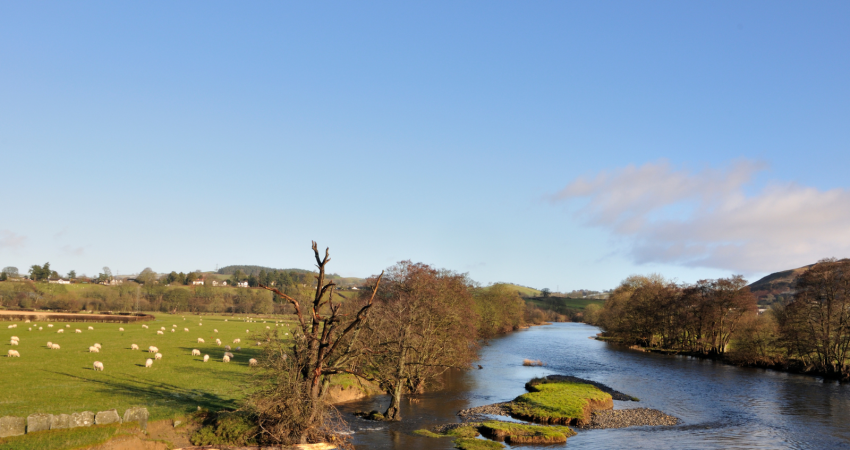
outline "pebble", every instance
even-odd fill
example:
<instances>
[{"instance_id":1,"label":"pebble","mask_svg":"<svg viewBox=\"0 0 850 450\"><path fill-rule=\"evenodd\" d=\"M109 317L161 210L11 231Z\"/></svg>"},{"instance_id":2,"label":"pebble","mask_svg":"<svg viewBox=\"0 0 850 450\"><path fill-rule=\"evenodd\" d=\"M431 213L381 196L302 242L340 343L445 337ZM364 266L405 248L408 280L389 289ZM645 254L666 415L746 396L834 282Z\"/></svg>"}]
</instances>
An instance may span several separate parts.
<instances>
[{"instance_id":1,"label":"pebble","mask_svg":"<svg viewBox=\"0 0 850 450\"><path fill-rule=\"evenodd\" d=\"M654 409L644 408L637 408L633 409L609 410L597 411L593 413L591 423L584 429L603 429L620 428L636 426L671 426L679 424L679 419Z\"/></svg>"}]
</instances>

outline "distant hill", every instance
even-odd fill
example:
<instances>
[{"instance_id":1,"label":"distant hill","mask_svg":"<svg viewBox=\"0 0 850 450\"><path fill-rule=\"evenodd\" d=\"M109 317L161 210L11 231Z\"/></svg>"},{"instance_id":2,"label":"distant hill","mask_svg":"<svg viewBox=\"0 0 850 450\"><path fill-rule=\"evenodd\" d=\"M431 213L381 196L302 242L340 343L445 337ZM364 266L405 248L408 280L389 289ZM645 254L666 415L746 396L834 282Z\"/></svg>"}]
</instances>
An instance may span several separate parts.
<instances>
[{"instance_id":1,"label":"distant hill","mask_svg":"<svg viewBox=\"0 0 850 450\"><path fill-rule=\"evenodd\" d=\"M777 272L766 276L752 283L748 286L753 293L758 299L759 305L769 305L777 301L790 298L793 294L793 285L797 277L814 265L808 265L799 268Z\"/></svg>"},{"instance_id":2,"label":"distant hill","mask_svg":"<svg viewBox=\"0 0 850 450\"><path fill-rule=\"evenodd\" d=\"M309 275L318 273L314 271L294 268L284 269L273 268L264 266L250 265L229 265L219 269L217 274L229 276L240 270L247 275L252 275L257 276L262 271L270 272L275 271L281 271ZM337 274L329 274L325 276L340 286L360 286L365 284L365 279L354 277L343 277Z\"/></svg>"},{"instance_id":3,"label":"distant hill","mask_svg":"<svg viewBox=\"0 0 850 450\"><path fill-rule=\"evenodd\" d=\"M520 296L525 297L536 297L542 295L540 290L539 290L525 286L518 285L511 283L496 283L499 284L506 285L510 287L518 292Z\"/></svg>"}]
</instances>

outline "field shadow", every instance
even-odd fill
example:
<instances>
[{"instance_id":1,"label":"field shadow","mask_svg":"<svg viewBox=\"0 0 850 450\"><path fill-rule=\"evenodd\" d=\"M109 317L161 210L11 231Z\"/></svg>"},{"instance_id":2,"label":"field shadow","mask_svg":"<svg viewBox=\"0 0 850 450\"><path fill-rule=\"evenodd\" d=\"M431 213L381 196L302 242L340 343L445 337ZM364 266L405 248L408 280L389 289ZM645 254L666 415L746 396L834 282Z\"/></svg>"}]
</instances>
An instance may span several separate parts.
<instances>
[{"instance_id":1,"label":"field shadow","mask_svg":"<svg viewBox=\"0 0 850 450\"><path fill-rule=\"evenodd\" d=\"M239 351L235 351L235 348L229 351L234 355L229 364L248 366L248 360L252 358L259 358L263 351L262 348L244 348ZM226 351L223 346L203 349L196 347L178 347L189 355L193 349L197 348L201 351L202 355L207 354L209 355L211 361L218 360L220 363ZM202 357L194 356L191 358L199 358L195 361L202 361Z\"/></svg>"},{"instance_id":2,"label":"field shadow","mask_svg":"<svg viewBox=\"0 0 850 450\"><path fill-rule=\"evenodd\" d=\"M54 374L93 384L99 386L96 390L102 394L109 395L117 391L125 395L147 399L154 402L174 402L189 411L199 406L211 410L231 409L239 406L234 401L209 392L190 389L168 383L148 381L125 377L118 377L114 376L110 379L93 379L62 372L50 371ZM226 382L233 382L233 379Z\"/></svg>"}]
</instances>

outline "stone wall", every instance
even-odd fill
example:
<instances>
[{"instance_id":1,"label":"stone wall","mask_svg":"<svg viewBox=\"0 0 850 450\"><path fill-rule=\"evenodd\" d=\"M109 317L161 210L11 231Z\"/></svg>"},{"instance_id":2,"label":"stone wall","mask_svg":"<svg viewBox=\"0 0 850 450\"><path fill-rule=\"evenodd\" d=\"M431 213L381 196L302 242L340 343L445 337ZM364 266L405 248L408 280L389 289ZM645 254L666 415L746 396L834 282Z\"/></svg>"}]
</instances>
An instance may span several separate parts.
<instances>
[{"instance_id":1,"label":"stone wall","mask_svg":"<svg viewBox=\"0 0 850 450\"><path fill-rule=\"evenodd\" d=\"M77 413L52 415L54 414L32 414L25 418L10 416L0 417L0 438L21 435L28 433L48 430L84 427L95 425L119 423L138 422L141 429L145 431L149 414L147 409L143 407L133 407L124 411L123 418L118 413L116 409L102 411L95 413L88 411Z\"/></svg>"}]
</instances>

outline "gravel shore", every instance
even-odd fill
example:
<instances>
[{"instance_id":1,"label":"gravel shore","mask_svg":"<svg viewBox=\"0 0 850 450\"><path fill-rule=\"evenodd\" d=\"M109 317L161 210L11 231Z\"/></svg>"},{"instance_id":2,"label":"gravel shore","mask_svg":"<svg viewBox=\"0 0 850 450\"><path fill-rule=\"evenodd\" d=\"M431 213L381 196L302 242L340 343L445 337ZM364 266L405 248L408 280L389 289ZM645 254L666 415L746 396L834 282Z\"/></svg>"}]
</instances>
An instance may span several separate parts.
<instances>
[{"instance_id":1,"label":"gravel shore","mask_svg":"<svg viewBox=\"0 0 850 450\"><path fill-rule=\"evenodd\" d=\"M679 424L679 419L657 410L646 408L634 408L636 409L613 410L596 411L592 415L591 423L583 429L603 429L620 428L636 426L671 426Z\"/></svg>"}]
</instances>

